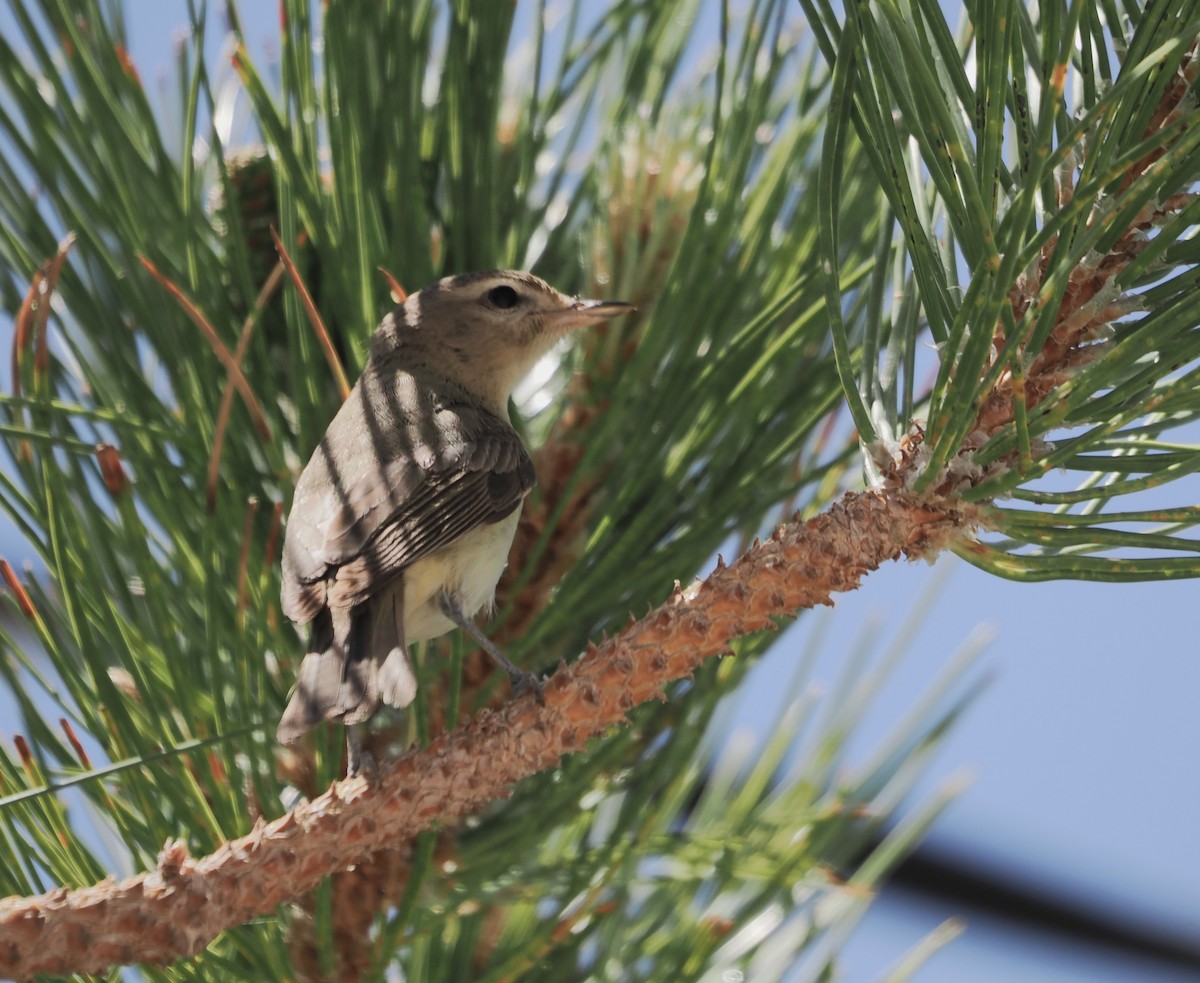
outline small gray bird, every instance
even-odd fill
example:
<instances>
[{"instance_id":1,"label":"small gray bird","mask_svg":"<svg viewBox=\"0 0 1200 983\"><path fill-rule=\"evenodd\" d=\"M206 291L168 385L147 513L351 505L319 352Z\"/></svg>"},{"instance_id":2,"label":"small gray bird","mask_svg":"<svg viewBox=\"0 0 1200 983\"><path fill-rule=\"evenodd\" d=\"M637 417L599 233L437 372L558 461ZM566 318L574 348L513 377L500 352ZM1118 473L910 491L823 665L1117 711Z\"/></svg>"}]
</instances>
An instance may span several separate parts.
<instances>
[{"instance_id":1,"label":"small gray bird","mask_svg":"<svg viewBox=\"0 0 1200 983\"><path fill-rule=\"evenodd\" d=\"M367 366L298 480L286 530L282 564L282 609L292 621L312 625L308 649L299 668L297 686L278 727L277 740L289 745L324 719L340 719L350 727L350 772L359 766L353 726L367 720L382 703L401 709L415 699L416 683L406 646L461 627L507 671L512 682L542 692L539 680L515 667L470 619L490 606L514 536L523 499L536 482L532 460L509 421L508 402L514 387L565 333L633 310L624 302L571 299L527 272L495 271L448 277L412 295L384 318L373 337Z\"/></svg>"}]
</instances>

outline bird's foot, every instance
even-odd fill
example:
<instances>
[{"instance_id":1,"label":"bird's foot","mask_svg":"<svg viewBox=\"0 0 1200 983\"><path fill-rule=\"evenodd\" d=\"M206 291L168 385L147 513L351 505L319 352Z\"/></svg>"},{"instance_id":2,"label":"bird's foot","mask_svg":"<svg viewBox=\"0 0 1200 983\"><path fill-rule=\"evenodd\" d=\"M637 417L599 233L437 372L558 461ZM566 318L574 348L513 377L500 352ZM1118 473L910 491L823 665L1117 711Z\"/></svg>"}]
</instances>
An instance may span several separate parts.
<instances>
[{"instance_id":1,"label":"bird's foot","mask_svg":"<svg viewBox=\"0 0 1200 983\"><path fill-rule=\"evenodd\" d=\"M439 603L442 611L486 652L493 662L505 670L515 694L519 695L527 691L532 691L541 705L545 705L543 681L535 674L521 669L511 662L501 649L487 637L479 627L464 614L456 600L451 594L444 591L440 594Z\"/></svg>"},{"instance_id":2,"label":"bird's foot","mask_svg":"<svg viewBox=\"0 0 1200 983\"><path fill-rule=\"evenodd\" d=\"M373 756L363 749L359 732L359 725L348 725L346 729L347 764L346 778L351 778L362 774L368 781L372 781L378 773L377 765Z\"/></svg>"},{"instance_id":3,"label":"bird's foot","mask_svg":"<svg viewBox=\"0 0 1200 983\"><path fill-rule=\"evenodd\" d=\"M544 686L543 680L535 673L519 669L515 667L508 667L508 674L511 687L515 695L520 696L527 692L532 692L540 705L545 706Z\"/></svg>"}]
</instances>

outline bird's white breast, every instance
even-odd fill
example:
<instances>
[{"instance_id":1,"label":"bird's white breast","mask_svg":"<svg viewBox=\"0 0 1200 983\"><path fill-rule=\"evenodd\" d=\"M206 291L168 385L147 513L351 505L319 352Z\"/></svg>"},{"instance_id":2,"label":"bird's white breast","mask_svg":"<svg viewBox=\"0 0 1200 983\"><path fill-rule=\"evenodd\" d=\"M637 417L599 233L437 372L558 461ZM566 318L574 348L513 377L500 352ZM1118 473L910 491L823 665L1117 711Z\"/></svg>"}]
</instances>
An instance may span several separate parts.
<instances>
[{"instance_id":1,"label":"bird's white breast","mask_svg":"<svg viewBox=\"0 0 1200 983\"><path fill-rule=\"evenodd\" d=\"M470 617L493 603L496 585L505 567L520 515L520 508L499 522L476 527L437 553L422 558L405 569L403 575L405 636L409 644L440 636L456 626L438 608L437 596L444 587L456 597L463 612Z\"/></svg>"}]
</instances>

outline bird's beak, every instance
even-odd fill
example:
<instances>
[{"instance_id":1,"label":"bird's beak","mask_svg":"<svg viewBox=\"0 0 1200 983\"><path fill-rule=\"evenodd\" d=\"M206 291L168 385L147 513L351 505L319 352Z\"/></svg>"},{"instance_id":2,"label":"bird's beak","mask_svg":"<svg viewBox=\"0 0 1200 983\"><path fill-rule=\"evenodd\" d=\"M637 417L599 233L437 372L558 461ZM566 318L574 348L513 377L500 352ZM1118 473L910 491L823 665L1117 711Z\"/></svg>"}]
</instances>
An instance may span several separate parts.
<instances>
[{"instance_id":1,"label":"bird's beak","mask_svg":"<svg viewBox=\"0 0 1200 983\"><path fill-rule=\"evenodd\" d=\"M577 300L557 313L557 319L560 325L567 328L580 328L588 326L599 320L608 319L636 311L636 307L626 302L611 300Z\"/></svg>"}]
</instances>

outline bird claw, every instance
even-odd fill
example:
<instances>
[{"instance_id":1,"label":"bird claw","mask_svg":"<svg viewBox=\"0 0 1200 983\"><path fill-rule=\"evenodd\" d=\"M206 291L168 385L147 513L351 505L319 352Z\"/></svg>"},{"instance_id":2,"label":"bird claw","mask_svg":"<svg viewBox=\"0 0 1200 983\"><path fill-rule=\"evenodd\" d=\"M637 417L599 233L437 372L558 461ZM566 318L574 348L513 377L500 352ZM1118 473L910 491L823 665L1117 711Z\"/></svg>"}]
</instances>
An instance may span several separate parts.
<instances>
[{"instance_id":1,"label":"bird claw","mask_svg":"<svg viewBox=\"0 0 1200 983\"><path fill-rule=\"evenodd\" d=\"M347 763L346 778L352 778L362 774L370 783L377 776L378 772L377 764L372 754L363 749L357 729L359 725L348 725L347 730Z\"/></svg>"},{"instance_id":2,"label":"bird claw","mask_svg":"<svg viewBox=\"0 0 1200 983\"><path fill-rule=\"evenodd\" d=\"M510 683L515 695L519 696L532 691L539 705L545 706L544 687L542 679L533 672L515 670L509 673Z\"/></svg>"},{"instance_id":3,"label":"bird claw","mask_svg":"<svg viewBox=\"0 0 1200 983\"><path fill-rule=\"evenodd\" d=\"M348 777L355 777L360 775L367 779L369 783L374 781L379 772L378 765L373 755L369 751L362 751L356 767L353 771L348 771Z\"/></svg>"}]
</instances>

